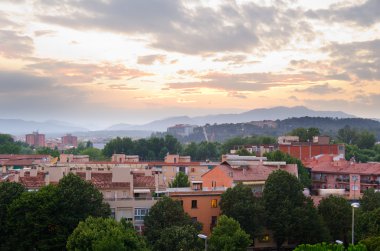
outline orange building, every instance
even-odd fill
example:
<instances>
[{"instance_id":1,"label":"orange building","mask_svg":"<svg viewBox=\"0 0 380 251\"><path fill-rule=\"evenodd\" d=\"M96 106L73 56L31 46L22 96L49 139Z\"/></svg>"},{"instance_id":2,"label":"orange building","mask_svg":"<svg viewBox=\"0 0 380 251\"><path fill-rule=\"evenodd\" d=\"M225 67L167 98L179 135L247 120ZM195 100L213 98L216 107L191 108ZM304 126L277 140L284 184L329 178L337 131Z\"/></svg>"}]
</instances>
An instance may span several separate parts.
<instances>
[{"instance_id":1,"label":"orange building","mask_svg":"<svg viewBox=\"0 0 380 251\"><path fill-rule=\"evenodd\" d=\"M167 190L169 197L170 197L176 200L180 200L184 210L192 219L202 223L203 227L202 231L205 235L209 235L211 232L213 227L216 226L217 220L221 213L219 205L221 195L225 190L212 191L202 190L195 191L190 188L170 188Z\"/></svg>"},{"instance_id":2,"label":"orange building","mask_svg":"<svg viewBox=\"0 0 380 251\"><path fill-rule=\"evenodd\" d=\"M26 140L26 143L31 146L40 147L44 147L45 145L45 134L40 134L37 132L33 132L32 134L28 134L25 136Z\"/></svg>"}]
</instances>

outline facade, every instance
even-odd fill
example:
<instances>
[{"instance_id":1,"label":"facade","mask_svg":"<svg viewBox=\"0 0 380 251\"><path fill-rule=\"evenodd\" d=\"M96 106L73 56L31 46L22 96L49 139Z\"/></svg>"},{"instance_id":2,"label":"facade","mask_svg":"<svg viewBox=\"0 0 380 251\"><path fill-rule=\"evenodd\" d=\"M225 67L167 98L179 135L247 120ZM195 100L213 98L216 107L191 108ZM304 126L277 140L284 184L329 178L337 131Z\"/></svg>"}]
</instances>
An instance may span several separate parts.
<instances>
[{"instance_id":1,"label":"facade","mask_svg":"<svg viewBox=\"0 0 380 251\"><path fill-rule=\"evenodd\" d=\"M256 156L260 156L260 157L264 156L265 153L268 153L277 150L277 145L271 144L264 144L260 145L238 145L233 147L230 151L231 154L236 154L238 150L244 149L248 151L250 154L254 154Z\"/></svg>"},{"instance_id":2,"label":"facade","mask_svg":"<svg viewBox=\"0 0 380 251\"><path fill-rule=\"evenodd\" d=\"M299 143L283 144L279 145L279 150L301 160L303 162L313 157L323 154L344 155L345 153L345 148L344 144L323 144L308 142L297 142Z\"/></svg>"},{"instance_id":3,"label":"facade","mask_svg":"<svg viewBox=\"0 0 380 251\"><path fill-rule=\"evenodd\" d=\"M9 169L10 170L17 170L25 168L30 168L38 164L45 163L49 163L53 160L52 159L50 155L28 155L8 154L0 154L0 164L2 168L0 173L6 175Z\"/></svg>"},{"instance_id":4,"label":"facade","mask_svg":"<svg viewBox=\"0 0 380 251\"><path fill-rule=\"evenodd\" d=\"M25 136L26 142L28 145L36 147L44 147L45 145L45 136L44 134L40 134L36 131L31 134L28 134Z\"/></svg>"},{"instance_id":5,"label":"facade","mask_svg":"<svg viewBox=\"0 0 380 251\"><path fill-rule=\"evenodd\" d=\"M353 161L348 161L344 159L342 155L325 155L316 156L309 160L306 164L307 167L311 168L312 186L314 193L320 196L327 196L331 194L340 195L353 200L359 199L363 192L368 189L373 188L380 191L380 162L364 163L357 163Z\"/></svg>"},{"instance_id":6,"label":"facade","mask_svg":"<svg viewBox=\"0 0 380 251\"><path fill-rule=\"evenodd\" d=\"M88 155L82 155L64 154L60 154L60 162L63 163L86 163L90 161Z\"/></svg>"},{"instance_id":7,"label":"facade","mask_svg":"<svg viewBox=\"0 0 380 251\"><path fill-rule=\"evenodd\" d=\"M77 137L70 134L66 134L66 135L61 137L62 145L65 147L75 147L75 149L78 145L78 142Z\"/></svg>"},{"instance_id":8,"label":"facade","mask_svg":"<svg viewBox=\"0 0 380 251\"><path fill-rule=\"evenodd\" d=\"M172 135L176 135L184 137L184 136L188 136L193 133L194 129L194 128L198 127L194 125L183 124L177 124L177 125L170 127L167 128L167 133Z\"/></svg>"},{"instance_id":9,"label":"facade","mask_svg":"<svg viewBox=\"0 0 380 251\"><path fill-rule=\"evenodd\" d=\"M219 203L220 203L221 195L225 190L223 189L218 191L202 190L194 190L190 188L168 188L167 191L168 196L176 200L180 200L184 210L193 220L202 223L203 226L202 233L208 236L211 232L213 227L216 226L217 220L221 213Z\"/></svg>"}]
</instances>

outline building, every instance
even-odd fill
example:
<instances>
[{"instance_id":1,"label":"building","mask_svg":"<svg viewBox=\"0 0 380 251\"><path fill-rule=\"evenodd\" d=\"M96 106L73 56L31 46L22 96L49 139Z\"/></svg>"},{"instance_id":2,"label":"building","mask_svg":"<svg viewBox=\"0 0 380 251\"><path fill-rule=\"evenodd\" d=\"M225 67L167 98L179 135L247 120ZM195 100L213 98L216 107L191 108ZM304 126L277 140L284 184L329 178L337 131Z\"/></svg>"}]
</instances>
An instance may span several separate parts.
<instances>
[{"instance_id":1,"label":"building","mask_svg":"<svg viewBox=\"0 0 380 251\"><path fill-rule=\"evenodd\" d=\"M348 161L344 159L342 155L334 155L324 154L322 155L316 156L310 159L305 165L311 169L312 186L314 194L321 196L327 196L331 194L340 195L353 200L359 199L363 192L368 189L373 188L380 191L380 162L364 163L357 163L354 161Z\"/></svg>"},{"instance_id":2,"label":"building","mask_svg":"<svg viewBox=\"0 0 380 251\"><path fill-rule=\"evenodd\" d=\"M26 168L31 168L36 165L44 163L49 163L53 160L52 159L50 155L29 155L9 154L0 154L0 165L2 166L1 173L1 174L5 175L7 174L9 170L18 170Z\"/></svg>"},{"instance_id":3,"label":"building","mask_svg":"<svg viewBox=\"0 0 380 251\"><path fill-rule=\"evenodd\" d=\"M89 155L82 155L64 154L60 154L60 162L63 163L86 163L90 162L89 157Z\"/></svg>"},{"instance_id":4,"label":"building","mask_svg":"<svg viewBox=\"0 0 380 251\"><path fill-rule=\"evenodd\" d=\"M208 235L211 233L212 229L216 226L217 220L221 213L219 204L221 199L221 195L226 189L214 190L195 190L191 188L168 188L166 192L168 196L176 200L181 201L182 206L185 212L195 221L202 223L202 233Z\"/></svg>"},{"instance_id":5,"label":"building","mask_svg":"<svg viewBox=\"0 0 380 251\"><path fill-rule=\"evenodd\" d=\"M254 154L256 156L260 156L260 157L264 156L265 153L267 153L278 150L277 149L277 145L271 144L264 144L260 145L238 145L233 147L230 151L231 154L235 154L240 150L244 149L248 151L250 154Z\"/></svg>"},{"instance_id":6,"label":"building","mask_svg":"<svg viewBox=\"0 0 380 251\"><path fill-rule=\"evenodd\" d=\"M66 134L66 135L61 137L61 139L63 147L68 148L72 147L77 148L78 146L78 142L77 137L70 134Z\"/></svg>"},{"instance_id":7,"label":"building","mask_svg":"<svg viewBox=\"0 0 380 251\"><path fill-rule=\"evenodd\" d=\"M291 142L284 144L279 144L279 150L292 156L299 159L304 162L313 157L323 154L342 155L344 156L345 152L345 144L330 144L329 142L330 140L328 136L318 136L313 138L313 142ZM288 137L290 136L285 136Z\"/></svg>"},{"instance_id":8,"label":"building","mask_svg":"<svg viewBox=\"0 0 380 251\"><path fill-rule=\"evenodd\" d=\"M177 136L181 136L183 137L188 136L193 133L194 129L194 128L198 127L194 125L183 124L177 124L177 125L170 127L167 128L167 133L171 135Z\"/></svg>"},{"instance_id":9,"label":"building","mask_svg":"<svg viewBox=\"0 0 380 251\"><path fill-rule=\"evenodd\" d=\"M297 136L281 136L279 137L278 138L278 144L281 145L289 145L295 142L299 142L299 137Z\"/></svg>"},{"instance_id":10,"label":"building","mask_svg":"<svg viewBox=\"0 0 380 251\"><path fill-rule=\"evenodd\" d=\"M26 143L31 146L36 147L44 147L45 145L45 135L43 134L39 134L38 131L37 131L30 134L28 134L24 137L26 137Z\"/></svg>"},{"instance_id":11,"label":"building","mask_svg":"<svg viewBox=\"0 0 380 251\"><path fill-rule=\"evenodd\" d=\"M264 161L265 157L258 161L228 160L223 162L202 176L202 188L212 189L217 189L234 187L236 184L241 183L250 186L255 196L261 196L264 188L265 182L270 174L274 171L279 170L284 170L298 177L298 169L296 164L286 164L286 162L282 162ZM241 157L248 157L246 156L238 156Z\"/></svg>"}]
</instances>

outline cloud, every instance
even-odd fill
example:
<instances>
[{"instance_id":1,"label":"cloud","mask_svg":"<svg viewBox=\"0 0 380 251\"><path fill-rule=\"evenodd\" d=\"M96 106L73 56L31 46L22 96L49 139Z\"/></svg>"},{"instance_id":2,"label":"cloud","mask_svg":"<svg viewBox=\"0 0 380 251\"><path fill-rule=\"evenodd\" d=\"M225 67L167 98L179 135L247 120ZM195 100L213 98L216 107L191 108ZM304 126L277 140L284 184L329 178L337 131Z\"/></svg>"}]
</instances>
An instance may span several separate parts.
<instances>
[{"instance_id":1,"label":"cloud","mask_svg":"<svg viewBox=\"0 0 380 251\"><path fill-rule=\"evenodd\" d=\"M121 64L105 62L97 64L86 63L77 63L65 61L60 61L49 59L42 59L40 60L36 59L37 62L26 66L26 70L31 70L35 72L42 73L42 75L54 77L63 83L88 83L92 82L97 79L101 79L103 78L111 80L127 79L131 79L136 78L147 76L151 76L153 74L137 70L139 69L128 68Z\"/></svg>"},{"instance_id":2,"label":"cloud","mask_svg":"<svg viewBox=\"0 0 380 251\"><path fill-rule=\"evenodd\" d=\"M241 93L232 91L233 92L228 92L227 97L230 97L243 99L247 99L247 96Z\"/></svg>"},{"instance_id":3,"label":"cloud","mask_svg":"<svg viewBox=\"0 0 380 251\"><path fill-rule=\"evenodd\" d=\"M41 36L48 36L56 34L57 32L53 30L36 30L35 32L34 30L34 35L38 37Z\"/></svg>"},{"instance_id":4,"label":"cloud","mask_svg":"<svg viewBox=\"0 0 380 251\"><path fill-rule=\"evenodd\" d=\"M380 21L380 1L376 0L368 0L363 3L358 5L348 6L344 6L336 5L331 8L327 10L307 11L306 15L311 18L320 18L325 20L329 23L334 22L347 22L354 23L358 25L367 27L372 25Z\"/></svg>"},{"instance_id":5,"label":"cloud","mask_svg":"<svg viewBox=\"0 0 380 251\"><path fill-rule=\"evenodd\" d=\"M330 87L332 86L328 83L324 83L326 84L314 85L313 85L304 89L297 89L294 91L302 92L306 92L310 93L323 95L324 94L335 93L342 92L343 90L342 88L334 87Z\"/></svg>"},{"instance_id":6,"label":"cloud","mask_svg":"<svg viewBox=\"0 0 380 251\"><path fill-rule=\"evenodd\" d=\"M266 7L250 2L239 4L235 2L226 1L220 2L218 6L214 8L208 7L195 2L193 4L183 1L157 0L149 1L119 0L97 1L80 1L68 0L63 3L59 1L48 1L40 2L41 8L46 11L38 17L44 22L52 23L82 30L92 29L110 31L129 35L149 35L150 46L161 49L191 54L200 54L219 51L250 52L259 48L269 49L282 47L289 43L294 36L309 40L314 36L311 26L303 20L303 16L300 10L287 9L282 6L276 6Z\"/></svg>"},{"instance_id":7,"label":"cloud","mask_svg":"<svg viewBox=\"0 0 380 251\"><path fill-rule=\"evenodd\" d=\"M317 81L324 80L325 78L313 72L307 72L296 74L285 74L263 73L254 73L232 74L217 72L212 72L207 74L198 76L201 80L197 82L184 82L168 83L167 86L172 89L204 88L206 88L228 91L247 91L251 92L258 91L264 91L274 87L298 85L306 81Z\"/></svg>"},{"instance_id":8,"label":"cloud","mask_svg":"<svg viewBox=\"0 0 380 251\"><path fill-rule=\"evenodd\" d=\"M112 89L114 89L122 91L129 91L138 90L138 88L130 87L128 85L120 84L113 84L108 86Z\"/></svg>"},{"instance_id":9,"label":"cloud","mask_svg":"<svg viewBox=\"0 0 380 251\"><path fill-rule=\"evenodd\" d=\"M330 52L330 56L332 60L332 64L340 67L350 74L354 75L358 78L364 80L380 80L380 39L375 40L362 42L356 42L344 44L332 44L325 49Z\"/></svg>"},{"instance_id":10,"label":"cloud","mask_svg":"<svg viewBox=\"0 0 380 251\"><path fill-rule=\"evenodd\" d=\"M16 58L25 57L31 54L34 50L33 41L30 37L18 34L16 31L8 30L0 30L0 55L10 58Z\"/></svg>"},{"instance_id":11,"label":"cloud","mask_svg":"<svg viewBox=\"0 0 380 251\"><path fill-rule=\"evenodd\" d=\"M157 62L161 63L162 65L165 62L166 58L166 56L165 55L161 55L157 54L158 55L153 55L139 56L137 62L139 64L151 65Z\"/></svg>"}]
</instances>

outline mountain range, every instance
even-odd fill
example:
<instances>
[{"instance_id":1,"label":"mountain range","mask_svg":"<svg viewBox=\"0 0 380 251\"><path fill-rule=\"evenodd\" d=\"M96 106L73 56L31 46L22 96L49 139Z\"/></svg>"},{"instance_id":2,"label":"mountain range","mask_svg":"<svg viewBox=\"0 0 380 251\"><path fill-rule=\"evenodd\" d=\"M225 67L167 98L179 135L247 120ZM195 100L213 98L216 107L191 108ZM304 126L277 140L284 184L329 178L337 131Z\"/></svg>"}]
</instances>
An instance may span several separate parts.
<instances>
[{"instance_id":1,"label":"mountain range","mask_svg":"<svg viewBox=\"0 0 380 251\"><path fill-rule=\"evenodd\" d=\"M293 117L302 117L306 116L313 117L322 117L345 118L353 118L356 116L339 111L317 111L309 109L303 106L288 107L278 106L280 107L268 108L254 109L246 112L234 114L222 114L190 117L186 116L172 117L160 120L156 120L143 125L118 124L105 129L108 130L138 130L161 131L165 131L169 127L178 124L184 124L197 125L199 126L207 124L238 123L254 121L269 120L281 120Z\"/></svg>"},{"instance_id":2,"label":"mountain range","mask_svg":"<svg viewBox=\"0 0 380 251\"><path fill-rule=\"evenodd\" d=\"M281 120L293 117L302 117L306 116L313 117L322 117L353 118L355 116L339 111L315 111L302 106L288 107L279 106L281 107L254 109L243 113L229 114L220 114L191 117L185 116L171 117L153 121L149 123L141 125L123 124L116 124L101 131L165 131L169 127L178 124L188 124L201 126L207 124L238 123L254 121L269 120ZM20 119L0 119L0 133L8 133L16 135L20 135L37 131L47 134L51 134L77 132L86 132L90 131L89 129L73 124L61 121L53 120L49 120L44 122L28 121Z\"/></svg>"}]
</instances>

